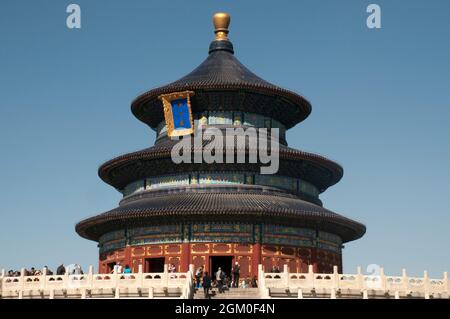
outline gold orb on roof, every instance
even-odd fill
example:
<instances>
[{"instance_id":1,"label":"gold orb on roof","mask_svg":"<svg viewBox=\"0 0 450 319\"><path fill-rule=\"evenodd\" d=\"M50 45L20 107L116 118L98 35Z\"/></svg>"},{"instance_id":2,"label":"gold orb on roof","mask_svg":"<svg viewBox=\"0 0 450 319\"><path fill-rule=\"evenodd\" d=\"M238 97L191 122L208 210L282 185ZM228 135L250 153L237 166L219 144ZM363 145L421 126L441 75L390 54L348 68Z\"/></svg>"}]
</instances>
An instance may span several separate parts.
<instances>
[{"instance_id":1,"label":"gold orb on roof","mask_svg":"<svg viewBox=\"0 0 450 319\"><path fill-rule=\"evenodd\" d=\"M227 36L229 31L228 29L230 22L231 19L229 14L224 12L218 12L213 15L213 23L215 28L216 40L228 40L228 36Z\"/></svg>"}]
</instances>

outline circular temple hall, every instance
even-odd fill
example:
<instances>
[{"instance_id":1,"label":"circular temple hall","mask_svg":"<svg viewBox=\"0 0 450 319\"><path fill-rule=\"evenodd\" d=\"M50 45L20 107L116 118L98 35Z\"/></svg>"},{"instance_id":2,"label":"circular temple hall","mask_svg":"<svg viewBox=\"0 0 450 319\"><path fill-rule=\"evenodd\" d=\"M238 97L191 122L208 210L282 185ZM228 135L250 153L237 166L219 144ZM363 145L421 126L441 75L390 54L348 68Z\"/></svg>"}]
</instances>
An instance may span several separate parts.
<instances>
[{"instance_id":1,"label":"circular temple hall","mask_svg":"<svg viewBox=\"0 0 450 319\"><path fill-rule=\"evenodd\" d=\"M235 57L233 45L228 36L229 14L219 13L214 15L215 38L210 44L208 57L189 74L174 82L151 90L137 97L130 106L133 115L157 133L154 146L114 158L101 165L98 172L101 179L122 193L123 197L116 208L81 221L76 226L76 231L80 236L99 243L99 273L109 273L116 263L128 264L136 273L140 264L145 272L161 272L166 264L174 264L178 273L188 271L189 265L202 266L209 272L216 271L219 265L229 275L233 264L237 261L241 267L241 278L257 276L259 263L267 270L288 265L289 272L308 272L308 265L312 265L315 272L325 273L332 272L335 264L342 273L342 244L362 237L366 230L364 225L324 208L319 196L343 177L343 168L338 164L322 156L290 148L286 140L286 131L306 119L311 112L311 104L300 95L267 82L250 71ZM277 128L279 132L279 168L276 174L262 174L260 169L263 163L240 162L232 163L175 163L171 156L172 147L180 140L170 136L161 95L185 91L193 92L190 98L191 115L197 129L215 128L224 132L228 128ZM255 145L247 145L244 150L247 157L258 151ZM238 152L238 148L224 144L224 152ZM191 153L202 152L202 145L192 145Z\"/></svg>"}]
</instances>

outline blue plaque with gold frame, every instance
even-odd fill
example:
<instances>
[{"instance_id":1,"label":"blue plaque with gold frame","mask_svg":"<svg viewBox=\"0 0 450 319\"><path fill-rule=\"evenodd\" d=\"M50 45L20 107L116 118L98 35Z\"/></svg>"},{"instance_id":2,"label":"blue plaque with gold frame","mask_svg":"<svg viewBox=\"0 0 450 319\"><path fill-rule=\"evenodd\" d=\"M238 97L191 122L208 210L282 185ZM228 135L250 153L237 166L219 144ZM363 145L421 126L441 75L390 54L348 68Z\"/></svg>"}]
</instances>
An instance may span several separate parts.
<instances>
[{"instance_id":1,"label":"blue plaque with gold frame","mask_svg":"<svg viewBox=\"0 0 450 319\"><path fill-rule=\"evenodd\" d=\"M183 91L160 95L158 98L162 100L164 109L165 120L167 127L167 133L169 137L180 136L188 135L194 133L194 127L191 108L190 97L195 93L192 91Z\"/></svg>"}]
</instances>

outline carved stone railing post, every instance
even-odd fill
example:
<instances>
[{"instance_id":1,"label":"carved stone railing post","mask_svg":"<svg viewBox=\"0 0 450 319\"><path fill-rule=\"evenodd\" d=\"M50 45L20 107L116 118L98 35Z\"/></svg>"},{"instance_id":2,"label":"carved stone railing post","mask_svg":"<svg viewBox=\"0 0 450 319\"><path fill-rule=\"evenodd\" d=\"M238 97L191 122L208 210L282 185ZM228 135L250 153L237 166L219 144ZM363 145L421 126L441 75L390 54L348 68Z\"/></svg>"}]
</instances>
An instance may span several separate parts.
<instances>
[{"instance_id":1,"label":"carved stone railing post","mask_svg":"<svg viewBox=\"0 0 450 319\"><path fill-rule=\"evenodd\" d=\"M63 277L63 290L62 288L65 298L67 298L67 288L70 287L70 279L68 271L66 271Z\"/></svg>"},{"instance_id":2,"label":"carved stone railing post","mask_svg":"<svg viewBox=\"0 0 450 319\"><path fill-rule=\"evenodd\" d=\"M88 285L89 289L93 289L94 284L93 275L93 267L91 264L88 269Z\"/></svg>"},{"instance_id":3,"label":"carved stone railing post","mask_svg":"<svg viewBox=\"0 0 450 319\"><path fill-rule=\"evenodd\" d=\"M366 289L366 287L363 274L362 275L362 270L361 266L358 266L357 269L356 279L357 283L357 289L362 290Z\"/></svg>"},{"instance_id":4,"label":"carved stone railing post","mask_svg":"<svg viewBox=\"0 0 450 319\"><path fill-rule=\"evenodd\" d=\"M149 287L148 296L149 299L153 299L154 297L154 289L153 287Z\"/></svg>"},{"instance_id":5,"label":"carved stone railing post","mask_svg":"<svg viewBox=\"0 0 450 319\"><path fill-rule=\"evenodd\" d=\"M404 290L407 295L409 291L409 279L407 275L406 269L404 267L402 270L402 285Z\"/></svg>"},{"instance_id":6,"label":"carved stone railing post","mask_svg":"<svg viewBox=\"0 0 450 319\"><path fill-rule=\"evenodd\" d=\"M164 264L164 271L163 278L162 283L163 281L163 287L167 288L168 286L169 281L168 264Z\"/></svg>"},{"instance_id":7,"label":"carved stone railing post","mask_svg":"<svg viewBox=\"0 0 450 319\"><path fill-rule=\"evenodd\" d=\"M189 264L189 268L187 272L186 273L186 282L182 297L183 298L188 299L192 299L194 295L195 291L194 283L194 279L195 267L193 264Z\"/></svg>"},{"instance_id":8,"label":"carved stone railing post","mask_svg":"<svg viewBox=\"0 0 450 319\"><path fill-rule=\"evenodd\" d=\"M285 264L283 266L283 286L287 289L289 289L289 271L288 266L289 265Z\"/></svg>"},{"instance_id":9,"label":"carved stone railing post","mask_svg":"<svg viewBox=\"0 0 450 319\"><path fill-rule=\"evenodd\" d=\"M19 299L22 299L23 297L23 292L25 288L25 268L21 268L20 277L20 284Z\"/></svg>"},{"instance_id":10,"label":"carved stone railing post","mask_svg":"<svg viewBox=\"0 0 450 319\"><path fill-rule=\"evenodd\" d=\"M118 269L119 271L119 267L116 265L114 268L113 274L113 278L114 288L113 287L114 294L114 298L118 298L117 296L119 284L119 277L120 275Z\"/></svg>"},{"instance_id":11,"label":"carved stone railing post","mask_svg":"<svg viewBox=\"0 0 450 319\"><path fill-rule=\"evenodd\" d=\"M444 293L449 294L450 292L450 284L448 276L448 272L444 272L443 275L444 291Z\"/></svg>"},{"instance_id":12,"label":"carved stone railing post","mask_svg":"<svg viewBox=\"0 0 450 319\"><path fill-rule=\"evenodd\" d=\"M334 265L333 268L333 288L338 289L339 287L340 280L339 278L340 276L338 272L338 266Z\"/></svg>"},{"instance_id":13,"label":"carved stone railing post","mask_svg":"<svg viewBox=\"0 0 450 319\"><path fill-rule=\"evenodd\" d=\"M308 274L306 275L307 281L306 281L309 288L314 288L315 286L314 273L313 269L313 265L308 265Z\"/></svg>"},{"instance_id":14,"label":"carved stone railing post","mask_svg":"<svg viewBox=\"0 0 450 319\"><path fill-rule=\"evenodd\" d=\"M260 293L261 298L268 298L268 296L266 296L267 292L266 291L265 279L265 275L262 264L259 264L258 267L258 286Z\"/></svg>"},{"instance_id":15,"label":"carved stone railing post","mask_svg":"<svg viewBox=\"0 0 450 319\"><path fill-rule=\"evenodd\" d=\"M367 289L364 289L363 292L363 299L368 299L368 293Z\"/></svg>"},{"instance_id":16,"label":"carved stone railing post","mask_svg":"<svg viewBox=\"0 0 450 319\"><path fill-rule=\"evenodd\" d=\"M429 299L430 295L430 282L428 274L428 270L427 272L425 269L423 278L424 288L424 295L425 299Z\"/></svg>"},{"instance_id":17,"label":"carved stone railing post","mask_svg":"<svg viewBox=\"0 0 450 319\"><path fill-rule=\"evenodd\" d=\"M2 297L3 293L3 282L5 275L5 269L2 269L0 275L0 298Z\"/></svg>"},{"instance_id":18,"label":"carved stone railing post","mask_svg":"<svg viewBox=\"0 0 450 319\"><path fill-rule=\"evenodd\" d=\"M143 265L141 264L139 264L138 267L137 281L140 288L144 287L143 286L144 277L143 272Z\"/></svg>"},{"instance_id":19,"label":"carved stone railing post","mask_svg":"<svg viewBox=\"0 0 450 319\"><path fill-rule=\"evenodd\" d=\"M335 288L331 288L330 297L330 299L336 299L336 290Z\"/></svg>"},{"instance_id":20,"label":"carved stone railing post","mask_svg":"<svg viewBox=\"0 0 450 319\"><path fill-rule=\"evenodd\" d=\"M387 284L387 279L384 273L384 268L382 267L380 267L379 277L380 281L380 288L385 292L386 292Z\"/></svg>"},{"instance_id":21,"label":"carved stone railing post","mask_svg":"<svg viewBox=\"0 0 450 319\"><path fill-rule=\"evenodd\" d=\"M47 267L44 267L42 270L42 275L40 277L40 286L43 292L47 287ZM45 292L44 293L45 295Z\"/></svg>"}]
</instances>

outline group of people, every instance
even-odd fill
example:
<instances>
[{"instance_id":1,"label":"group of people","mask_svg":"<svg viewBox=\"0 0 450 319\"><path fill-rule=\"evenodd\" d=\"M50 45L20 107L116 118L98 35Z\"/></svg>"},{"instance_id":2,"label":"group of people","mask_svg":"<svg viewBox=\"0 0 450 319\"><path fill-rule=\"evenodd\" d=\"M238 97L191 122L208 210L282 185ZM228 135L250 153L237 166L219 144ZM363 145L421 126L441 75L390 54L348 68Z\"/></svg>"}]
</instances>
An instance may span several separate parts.
<instances>
[{"instance_id":1,"label":"group of people","mask_svg":"<svg viewBox=\"0 0 450 319\"><path fill-rule=\"evenodd\" d=\"M132 270L128 264L124 265L126 266L124 268L120 262L117 262L115 266L113 268L110 273L115 273L115 272L119 274L131 274L132 272Z\"/></svg>"},{"instance_id":2,"label":"group of people","mask_svg":"<svg viewBox=\"0 0 450 319\"><path fill-rule=\"evenodd\" d=\"M72 275L79 275L83 274L83 270L79 264L75 264L67 267L62 263L57 267L56 275L63 275L67 274ZM24 269L24 276L40 276L45 274L49 276L54 275L54 271L50 270L48 266L44 266L42 270L32 267L29 269ZM15 270L9 270L7 274L8 277L18 277L22 276L21 271Z\"/></svg>"},{"instance_id":3,"label":"group of people","mask_svg":"<svg viewBox=\"0 0 450 319\"><path fill-rule=\"evenodd\" d=\"M35 267L31 267L30 269L24 269L24 276L41 276L45 271L46 273L46 275L53 275L53 272L46 267L48 266L45 266L43 270L36 269ZM17 270L9 270L7 274L8 277L20 277L21 275L21 271Z\"/></svg>"},{"instance_id":4,"label":"group of people","mask_svg":"<svg viewBox=\"0 0 450 319\"><path fill-rule=\"evenodd\" d=\"M218 270L211 277L209 274L203 267L198 267L195 273L195 285L196 289L201 289L199 288L203 286L205 298L209 298L209 292L213 287L217 287L219 293L223 293L226 289L233 288L246 288L250 287L255 288L257 287L257 280L255 275L252 280L247 279L240 281L240 265L236 261L231 270L231 278L223 271L221 267L218 267Z\"/></svg>"},{"instance_id":5,"label":"group of people","mask_svg":"<svg viewBox=\"0 0 450 319\"><path fill-rule=\"evenodd\" d=\"M123 267L121 263L122 262L117 262L113 268L111 269L110 273L114 273L116 270L118 274L130 274L133 272L131 267L127 264ZM172 273L176 272L176 268L175 264L169 264L168 267L168 272Z\"/></svg>"}]
</instances>

